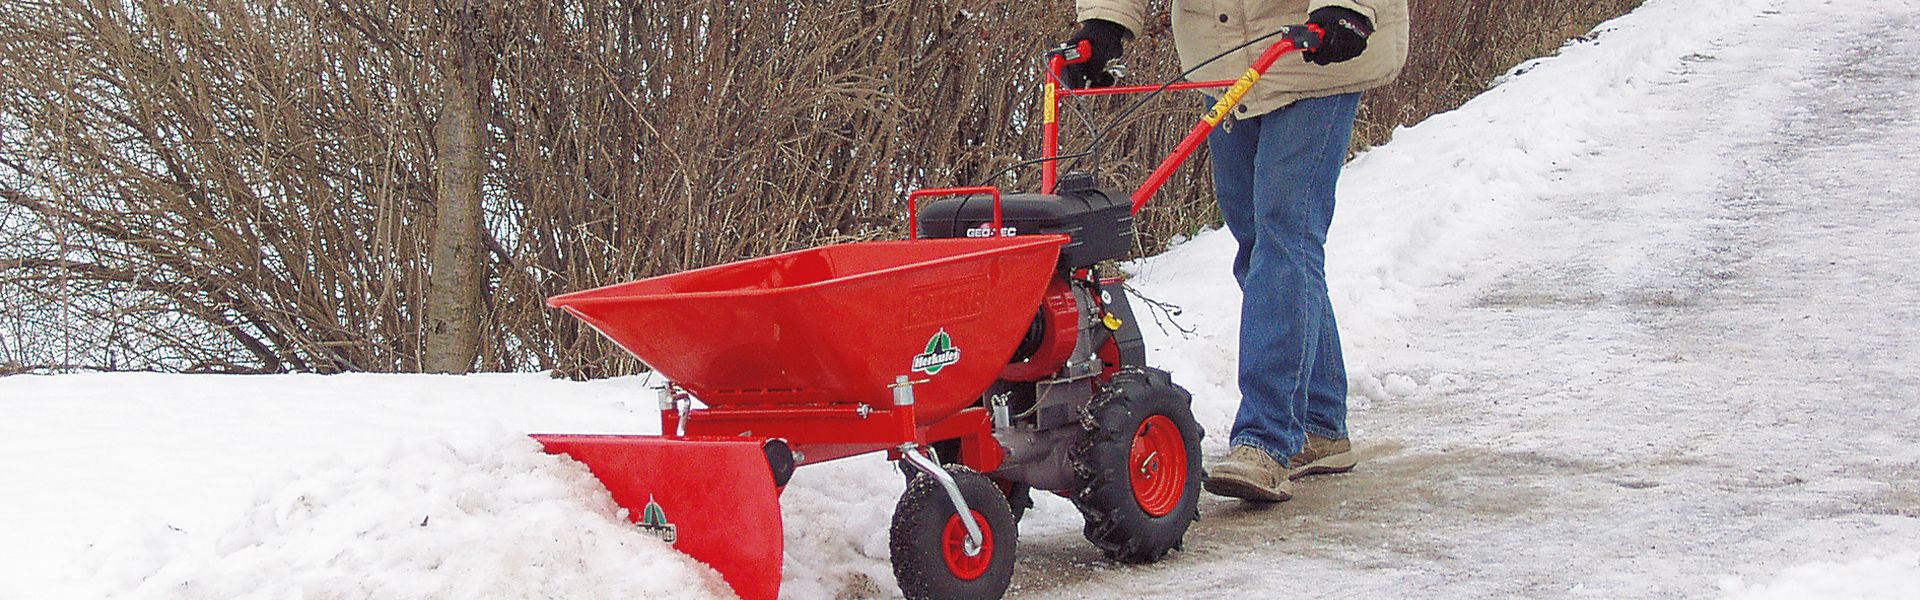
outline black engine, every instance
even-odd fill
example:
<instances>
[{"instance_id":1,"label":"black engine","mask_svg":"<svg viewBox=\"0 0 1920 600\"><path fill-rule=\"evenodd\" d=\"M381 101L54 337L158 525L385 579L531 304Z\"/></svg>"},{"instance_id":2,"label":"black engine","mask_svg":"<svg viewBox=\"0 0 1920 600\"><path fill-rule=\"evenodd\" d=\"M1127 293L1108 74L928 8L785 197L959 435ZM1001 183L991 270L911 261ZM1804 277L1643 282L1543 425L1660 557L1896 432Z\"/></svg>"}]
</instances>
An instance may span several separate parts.
<instances>
[{"instance_id":1,"label":"black engine","mask_svg":"<svg viewBox=\"0 0 1920 600\"><path fill-rule=\"evenodd\" d=\"M1003 233L1011 235L1066 234L1073 239L1061 251L1062 266L1072 269L1090 267L1102 261L1124 259L1133 246L1133 222L1130 199L1117 191L1092 187L1090 178L1065 177L1054 194L1011 194L1002 197ZM947 197L933 201L918 209L918 228L929 238L992 237L993 200L989 195Z\"/></svg>"}]
</instances>

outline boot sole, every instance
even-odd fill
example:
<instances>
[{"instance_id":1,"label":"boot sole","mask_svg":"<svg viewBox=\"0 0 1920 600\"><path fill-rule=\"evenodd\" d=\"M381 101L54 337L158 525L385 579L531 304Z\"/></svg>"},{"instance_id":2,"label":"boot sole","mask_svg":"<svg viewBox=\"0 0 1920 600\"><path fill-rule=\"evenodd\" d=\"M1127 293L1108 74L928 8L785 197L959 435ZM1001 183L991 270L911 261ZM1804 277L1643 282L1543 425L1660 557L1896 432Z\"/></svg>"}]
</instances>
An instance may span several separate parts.
<instances>
[{"instance_id":1,"label":"boot sole","mask_svg":"<svg viewBox=\"0 0 1920 600\"><path fill-rule=\"evenodd\" d=\"M1216 495L1262 502L1283 502L1291 499L1290 491L1265 488L1251 482L1233 478L1225 478L1209 477L1205 482L1203 487L1208 492Z\"/></svg>"},{"instance_id":2,"label":"boot sole","mask_svg":"<svg viewBox=\"0 0 1920 600\"><path fill-rule=\"evenodd\" d=\"M1357 464L1357 460L1350 451L1328 456L1291 471L1288 476L1288 480L1297 480L1304 477L1316 475L1344 473L1352 470Z\"/></svg>"}]
</instances>

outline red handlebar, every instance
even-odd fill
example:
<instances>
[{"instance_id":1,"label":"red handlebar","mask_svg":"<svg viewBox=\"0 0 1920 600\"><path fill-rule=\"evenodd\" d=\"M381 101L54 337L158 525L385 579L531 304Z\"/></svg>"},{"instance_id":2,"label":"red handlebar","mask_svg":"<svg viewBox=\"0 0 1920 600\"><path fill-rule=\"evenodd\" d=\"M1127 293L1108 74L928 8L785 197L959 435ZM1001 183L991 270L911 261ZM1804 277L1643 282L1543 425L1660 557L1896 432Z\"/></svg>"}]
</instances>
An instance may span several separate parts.
<instances>
[{"instance_id":1,"label":"red handlebar","mask_svg":"<svg viewBox=\"0 0 1920 600\"><path fill-rule=\"evenodd\" d=\"M1164 90L1227 88L1195 126L1131 196L1131 211L1136 214L1240 101L1248 91L1280 57L1292 52L1318 49L1325 33L1319 26L1309 24L1304 26L1291 26L1280 32L1281 38L1262 53L1240 79L1196 82L1175 82L1164 85L1129 86L1074 90L1065 88L1059 72L1066 65L1087 62L1091 57L1091 42L1083 40L1074 46L1047 51L1048 72L1043 87L1042 194L1052 194L1055 188L1058 151L1058 103L1060 95L1085 96L1158 92ZM908 195L909 239L916 239L918 232L917 202L920 198L980 194L990 194L993 199L993 236L1003 235L1001 195L997 187L918 189Z\"/></svg>"},{"instance_id":2,"label":"red handlebar","mask_svg":"<svg viewBox=\"0 0 1920 600\"><path fill-rule=\"evenodd\" d=\"M1050 61L1044 104L1042 157L1048 159L1058 157L1058 129L1057 116L1059 95L1085 96L1158 92L1169 89L1198 89L1227 88L1203 117L1132 195L1132 212L1137 214L1150 198L1185 161L1214 128L1237 106L1248 91L1280 57L1297 50L1318 49L1325 33L1318 25L1291 26L1280 32L1281 38L1262 53L1240 79L1197 82L1175 82L1164 85L1130 86L1057 91L1053 84L1060 82L1060 67L1067 63L1064 56L1055 53ZM1052 193L1055 180L1055 160L1043 163L1042 193ZM1090 42L1082 41L1078 48L1078 59L1084 61L1090 52Z\"/></svg>"}]
</instances>

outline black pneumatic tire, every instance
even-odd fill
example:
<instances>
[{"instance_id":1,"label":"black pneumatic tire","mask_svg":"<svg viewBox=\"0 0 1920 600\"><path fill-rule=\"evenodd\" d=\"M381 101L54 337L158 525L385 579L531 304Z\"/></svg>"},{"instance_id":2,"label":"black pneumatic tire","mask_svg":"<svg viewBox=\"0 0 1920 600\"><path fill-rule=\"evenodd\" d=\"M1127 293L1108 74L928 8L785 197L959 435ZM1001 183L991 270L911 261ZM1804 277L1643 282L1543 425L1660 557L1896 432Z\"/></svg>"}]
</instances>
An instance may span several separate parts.
<instances>
[{"instance_id":1,"label":"black pneumatic tire","mask_svg":"<svg viewBox=\"0 0 1920 600\"><path fill-rule=\"evenodd\" d=\"M1003 492L988 477L964 466L945 465L972 511L978 514L989 543L983 550L984 558L966 557L957 545L966 533L946 492L935 479L922 473L913 478L895 509L890 532L890 546L893 571L905 597L910 600L958 600L1002 597L1011 583L1017 547L1017 527ZM977 570L959 573L971 566Z\"/></svg>"},{"instance_id":2,"label":"black pneumatic tire","mask_svg":"<svg viewBox=\"0 0 1920 600\"><path fill-rule=\"evenodd\" d=\"M1116 374L1089 404L1080 422L1085 434L1069 455L1083 484L1072 499L1085 518L1084 536L1113 560L1128 563L1150 563L1181 547L1185 532L1198 515L1198 497L1204 477L1199 446L1204 433L1191 414L1191 395L1173 383L1166 372L1150 368L1131 368ZM1142 461L1135 453L1137 443L1144 449L1184 450L1184 460L1147 451ZM1154 477L1137 494L1135 473L1146 473L1142 466L1150 466ZM1155 516L1145 506L1157 506L1164 514Z\"/></svg>"}]
</instances>

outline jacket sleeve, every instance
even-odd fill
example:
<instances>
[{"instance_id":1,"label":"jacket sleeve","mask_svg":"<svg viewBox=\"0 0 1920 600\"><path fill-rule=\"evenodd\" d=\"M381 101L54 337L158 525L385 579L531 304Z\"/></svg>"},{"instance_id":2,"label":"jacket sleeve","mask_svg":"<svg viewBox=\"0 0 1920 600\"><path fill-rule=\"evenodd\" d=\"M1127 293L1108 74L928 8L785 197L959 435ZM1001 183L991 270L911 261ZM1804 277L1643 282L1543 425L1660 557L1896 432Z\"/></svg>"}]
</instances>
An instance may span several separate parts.
<instances>
[{"instance_id":1,"label":"jacket sleeve","mask_svg":"<svg viewBox=\"0 0 1920 600\"><path fill-rule=\"evenodd\" d=\"M1378 13L1375 8L1382 0L1309 0L1309 13L1324 7L1335 6L1350 9L1366 17L1370 22L1374 22L1376 27L1378 26ZM1085 6L1088 2L1083 1L1080 5Z\"/></svg>"},{"instance_id":2,"label":"jacket sleeve","mask_svg":"<svg viewBox=\"0 0 1920 600\"><path fill-rule=\"evenodd\" d=\"M1076 0L1077 20L1101 19L1121 25L1137 38L1144 28L1145 0Z\"/></svg>"}]
</instances>

